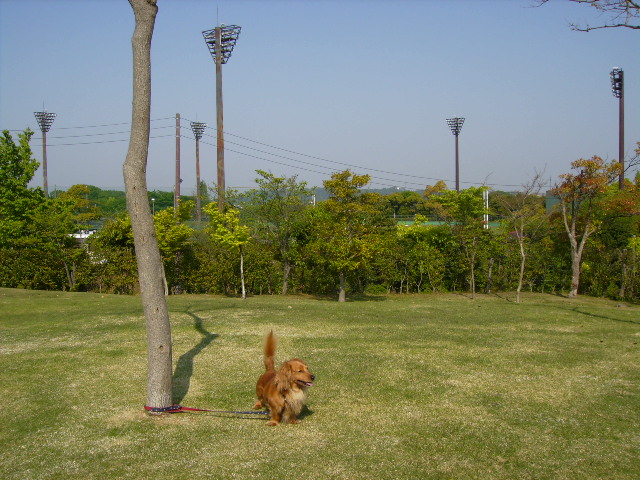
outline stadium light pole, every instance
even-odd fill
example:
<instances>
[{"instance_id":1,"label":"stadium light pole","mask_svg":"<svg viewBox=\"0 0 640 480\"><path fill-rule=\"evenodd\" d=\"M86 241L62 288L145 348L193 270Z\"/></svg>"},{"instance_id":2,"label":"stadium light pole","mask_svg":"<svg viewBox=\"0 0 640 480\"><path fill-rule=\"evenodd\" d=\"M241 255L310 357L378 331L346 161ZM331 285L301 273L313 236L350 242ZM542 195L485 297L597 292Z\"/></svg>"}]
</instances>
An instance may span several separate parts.
<instances>
[{"instance_id":1,"label":"stadium light pole","mask_svg":"<svg viewBox=\"0 0 640 480\"><path fill-rule=\"evenodd\" d=\"M231 25L222 25L210 30L202 32L205 42L216 65L216 98L217 142L217 164L218 196L218 207L221 214L224 209L225 177L224 168L224 147L223 124L222 80L222 65L227 63L234 48L241 30L241 26Z\"/></svg>"},{"instance_id":2,"label":"stadium light pole","mask_svg":"<svg viewBox=\"0 0 640 480\"><path fill-rule=\"evenodd\" d=\"M459 193L459 154L458 137L465 119L460 117L454 117L446 120L452 132L455 137L455 169L456 189Z\"/></svg>"},{"instance_id":3,"label":"stadium light pole","mask_svg":"<svg viewBox=\"0 0 640 480\"><path fill-rule=\"evenodd\" d=\"M42 133L43 161L43 185L45 196L49 196L48 188L47 165L46 135L46 134L50 129L56 116L56 113L43 111L39 112L33 112L39 125Z\"/></svg>"},{"instance_id":4,"label":"stadium light pole","mask_svg":"<svg viewBox=\"0 0 640 480\"><path fill-rule=\"evenodd\" d=\"M206 123L192 121L190 124L196 141L196 147L195 151L196 155L196 209L197 221L200 222L201 220L201 207L200 176L199 146L199 142L203 134L206 127Z\"/></svg>"},{"instance_id":5,"label":"stadium light pole","mask_svg":"<svg viewBox=\"0 0 640 480\"><path fill-rule=\"evenodd\" d=\"M180 161L180 140L181 136L180 129L180 115L181 114L177 113L175 118L176 122L176 130L175 137L176 145L175 149L176 153L175 181L174 200L174 214L177 219L179 212L179 208L181 193L181 186L182 178L181 180Z\"/></svg>"},{"instance_id":6,"label":"stadium light pole","mask_svg":"<svg viewBox=\"0 0 640 480\"><path fill-rule=\"evenodd\" d=\"M621 165L621 170L619 178L619 189L624 190L624 73L621 68L615 67L610 73L613 96L619 99L619 161Z\"/></svg>"}]
</instances>

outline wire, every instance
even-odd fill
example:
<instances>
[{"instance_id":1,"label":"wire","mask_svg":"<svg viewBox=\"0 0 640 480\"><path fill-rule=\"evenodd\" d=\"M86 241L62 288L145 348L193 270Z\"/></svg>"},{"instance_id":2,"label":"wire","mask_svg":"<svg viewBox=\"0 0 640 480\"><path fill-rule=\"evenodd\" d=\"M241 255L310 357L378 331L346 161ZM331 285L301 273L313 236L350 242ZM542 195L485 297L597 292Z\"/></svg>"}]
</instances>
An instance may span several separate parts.
<instances>
[{"instance_id":1,"label":"wire","mask_svg":"<svg viewBox=\"0 0 640 480\"><path fill-rule=\"evenodd\" d=\"M371 172L416 180L438 181L442 180L448 183L454 182L453 180L400 173L372 168L328 159L280 147L248 138L240 135L224 131L225 135L292 155L327 163L356 169L366 172ZM305 166L295 165L253 154L233 149L225 148L226 151L299 170L324 175L336 171L330 167L257 148L229 140L224 143L261 154L270 156ZM398 183L408 186L419 186L424 189L424 182L417 182L398 178L392 179L370 175L373 184L396 187ZM130 129L113 132L104 132L48 137L52 139L65 139L130 134ZM68 143L55 143L46 145L53 147L113 143L129 141L129 137L122 139L102 140ZM68 127L56 127L57 130L100 128L126 125L130 125L130 121L117 123ZM494 184L482 182L483 185L498 187L520 187L520 185L504 184ZM186 131L191 130L182 124L183 121L192 122L188 118L180 117L178 125ZM174 120L176 116L151 119L151 122ZM175 128L175 125L165 125L150 128L156 130ZM151 136L150 139L174 137L174 133L170 134ZM180 133L181 138L196 140L193 137ZM461 181L460 183L466 185L475 185L479 182L469 182ZM215 147L217 145L200 140L203 144ZM204 133L204 137L215 138L215 135ZM13 132L22 130L9 130Z\"/></svg>"},{"instance_id":2,"label":"wire","mask_svg":"<svg viewBox=\"0 0 640 480\"><path fill-rule=\"evenodd\" d=\"M51 144L47 143L47 146L71 146L80 145L99 144L110 143L125 142L131 140L128 138L123 139L108 140L100 141L85 142L65 143L61 143ZM151 136L148 138L152 139L169 137L173 137L175 134L168 134L166 135Z\"/></svg>"},{"instance_id":3,"label":"wire","mask_svg":"<svg viewBox=\"0 0 640 480\"><path fill-rule=\"evenodd\" d=\"M71 127L56 127L57 130L74 129L94 128L125 125L130 125L132 122L120 122L118 123L106 124ZM176 117L163 117L165 118L151 119L150 122L161 121L175 118Z\"/></svg>"},{"instance_id":4,"label":"wire","mask_svg":"<svg viewBox=\"0 0 640 480\"><path fill-rule=\"evenodd\" d=\"M130 130L116 132L96 133L79 135L59 136L51 136L47 138L53 139L76 138L96 136L116 135L119 134L130 134L132 130L128 129ZM162 127L153 127L149 130L157 130L161 129L174 128L170 126L164 126Z\"/></svg>"}]
</instances>

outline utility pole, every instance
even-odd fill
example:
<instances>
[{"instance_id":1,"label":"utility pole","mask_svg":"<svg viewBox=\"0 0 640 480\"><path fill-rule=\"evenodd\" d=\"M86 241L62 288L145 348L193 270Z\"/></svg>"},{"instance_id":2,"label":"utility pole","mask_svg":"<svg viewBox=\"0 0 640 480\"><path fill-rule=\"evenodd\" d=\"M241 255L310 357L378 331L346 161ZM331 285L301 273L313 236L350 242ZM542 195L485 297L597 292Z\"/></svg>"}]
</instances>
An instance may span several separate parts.
<instances>
[{"instance_id":1,"label":"utility pole","mask_svg":"<svg viewBox=\"0 0 640 480\"><path fill-rule=\"evenodd\" d=\"M610 72L610 76L612 85L612 92L614 96L619 99L619 161L621 165L621 170L619 178L619 190L624 190L624 180L625 176L624 171L624 71L620 68L616 67Z\"/></svg>"},{"instance_id":2,"label":"utility pole","mask_svg":"<svg viewBox=\"0 0 640 480\"><path fill-rule=\"evenodd\" d=\"M459 156L458 137L465 119L460 117L454 117L446 120L452 132L455 137L455 171L456 191L460 192L459 191Z\"/></svg>"},{"instance_id":3,"label":"utility pole","mask_svg":"<svg viewBox=\"0 0 640 480\"><path fill-rule=\"evenodd\" d=\"M43 111L39 112L33 112L39 125L42 133L43 161L43 186L45 195L48 199L49 194L48 189L47 162L46 135L52 125L54 120L56 116L56 113Z\"/></svg>"},{"instance_id":4,"label":"utility pole","mask_svg":"<svg viewBox=\"0 0 640 480\"><path fill-rule=\"evenodd\" d=\"M240 33L241 27L234 25L227 26L223 25L202 32L205 42L216 65L216 93L217 147L217 166L218 208L221 213L224 209L225 178L224 163L223 109L222 94L222 64L226 64L235 46L238 37Z\"/></svg>"},{"instance_id":5,"label":"utility pole","mask_svg":"<svg viewBox=\"0 0 640 480\"><path fill-rule=\"evenodd\" d=\"M178 112L176 115L176 167L175 176L176 174L175 183L174 206L174 213L177 217L180 198L180 185L181 181L180 170L180 115Z\"/></svg>"},{"instance_id":6,"label":"utility pole","mask_svg":"<svg viewBox=\"0 0 640 480\"><path fill-rule=\"evenodd\" d=\"M201 200L200 183L201 185L200 176L199 146L199 142L203 134L206 127L206 123L192 121L190 124L196 141L196 209L197 221L201 223Z\"/></svg>"}]
</instances>

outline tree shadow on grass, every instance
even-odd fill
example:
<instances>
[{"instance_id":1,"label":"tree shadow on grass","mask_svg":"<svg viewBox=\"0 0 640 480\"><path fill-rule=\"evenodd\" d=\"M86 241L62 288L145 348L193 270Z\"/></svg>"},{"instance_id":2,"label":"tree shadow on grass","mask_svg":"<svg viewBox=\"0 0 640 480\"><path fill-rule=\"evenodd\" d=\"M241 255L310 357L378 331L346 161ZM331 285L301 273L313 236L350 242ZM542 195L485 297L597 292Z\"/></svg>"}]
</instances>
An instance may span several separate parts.
<instances>
[{"instance_id":1,"label":"tree shadow on grass","mask_svg":"<svg viewBox=\"0 0 640 480\"><path fill-rule=\"evenodd\" d=\"M387 300L386 295L364 294L352 294L346 296L346 303L359 302L382 302ZM338 294L333 295L325 294L327 295L315 294L310 295L310 297L316 300L329 302L338 303Z\"/></svg>"},{"instance_id":2,"label":"tree shadow on grass","mask_svg":"<svg viewBox=\"0 0 640 480\"><path fill-rule=\"evenodd\" d=\"M189 311L189 306L184 313L193 318L195 330L202 335L201 341L188 351L179 357L172 379L173 389L172 393L173 399L173 403L180 404L188 392L190 387L190 380L193 374L194 364L195 357L207 347L213 340L219 336L206 330L203 326L202 318Z\"/></svg>"},{"instance_id":3,"label":"tree shadow on grass","mask_svg":"<svg viewBox=\"0 0 640 480\"><path fill-rule=\"evenodd\" d=\"M580 307L558 307L561 309L571 311L583 315L600 319L608 320L616 322L636 324L640 324L640 322L632 320L621 319L610 316L608 316L586 311Z\"/></svg>"}]
</instances>

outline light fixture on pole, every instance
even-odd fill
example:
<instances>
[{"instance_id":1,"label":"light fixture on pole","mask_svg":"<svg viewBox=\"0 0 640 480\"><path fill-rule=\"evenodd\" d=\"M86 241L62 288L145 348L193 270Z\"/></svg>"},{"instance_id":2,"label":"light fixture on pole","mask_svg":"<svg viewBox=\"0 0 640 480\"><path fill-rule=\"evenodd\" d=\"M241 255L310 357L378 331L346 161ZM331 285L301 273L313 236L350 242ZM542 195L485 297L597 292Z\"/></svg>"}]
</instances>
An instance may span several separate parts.
<instances>
[{"instance_id":1,"label":"light fixture on pole","mask_svg":"<svg viewBox=\"0 0 640 480\"><path fill-rule=\"evenodd\" d=\"M455 137L455 171L456 191L459 191L459 158L458 137L460 133L463 124L466 118L457 117L446 119L446 121Z\"/></svg>"},{"instance_id":2,"label":"light fixture on pole","mask_svg":"<svg viewBox=\"0 0 640 480\"><path fill-rule=\"evenodd\" d=\"M619 161L621 165L621 170L619 178L619 188L621 191L624 187L624 73L621 68L615 67L610 73L613 96L619 99Z\"/></svg>"},{"instance_id":3,"label":"light fixture on pole","mask_svg":"<svg viewBox=\"0 0 640 480\"><path fill-rule=\"evenodd\" d=\"M190 124L196 141L196 209L197 221L200 222L201 220L201 203L200 180L200 172L199 149L199 142L203 134L206 127L206 123L192 121Z\"/></svg>"},{"instance_id":4,"label":"light fixture on pole","mask_svg":"<svg viewBox=\"0 0 640 480\"><path fill-rule=\"evenodd\" d=\"M225 182L224 163L223 111L222 92L222 72L221 65L227 63L235 46L236 42L241 30L241 26L231 25L221 25L213 29L202 32L205 42L216 65L216 94L217 126L217 168L218 190L218 203L219 211L223 213L224 203Z\"/></svg>"},{"instance_id":5,"label":"light fixture on pole","mask_svg":"<svg viewBox=\"0 0 640 480\"><path fill-rule=\"evenodd\" d=\"M47 165L46 138L46 134L50 129L57 114L50 112L43 111L39 112L33 112L39 125L42 133L43 159L43 184L45 196L49 197L48 188Z\"/></svg>"}]
</instances>

